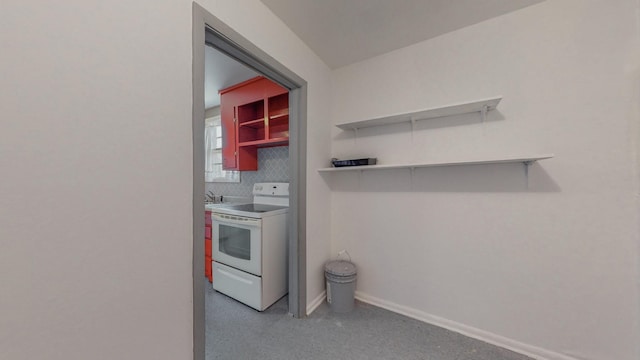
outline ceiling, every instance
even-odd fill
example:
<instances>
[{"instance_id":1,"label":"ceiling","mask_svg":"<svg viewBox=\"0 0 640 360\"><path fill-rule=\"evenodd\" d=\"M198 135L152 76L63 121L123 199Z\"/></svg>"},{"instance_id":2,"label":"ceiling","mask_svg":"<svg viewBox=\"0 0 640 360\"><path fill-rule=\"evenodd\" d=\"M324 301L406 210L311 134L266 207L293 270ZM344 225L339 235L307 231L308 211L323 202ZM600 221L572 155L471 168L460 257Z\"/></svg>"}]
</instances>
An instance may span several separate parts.
<instances>
[{"instance_id":1,"label":"ceiling","mask_svg":"<svg viewBox=\"0 0 640 360\"><path fill-rule=\"evenodd\" d=\"M330 68L337 68L391 51L516 10L545 0L347 0L260 0L268 7L300 37ZM256 72L209 46L205 46L205 109L220 105L218 91L257 76Z\"/></svg>"},{"instance_id":2,"label":"ceiling","mask_svg":"<svg viewBox=\"0 0 640 360\"><path fill-rule=\"evenodd\" d=\"M209 46L205 46L205 110L220 105L218 91L249 79L258 75L255 71L221 53L217 50Z\"/></svg>"},{"instance_id":3,"label":"ceiling","mask_svg":"<svg viewBox=\"0 0 640 360\"><path fill-rule=\"evenodd\" d=\"M358 0L260 0L295 33L332 69L344 66L404 47L538 3L545 0Z\"/></svg>"}]
</instances>

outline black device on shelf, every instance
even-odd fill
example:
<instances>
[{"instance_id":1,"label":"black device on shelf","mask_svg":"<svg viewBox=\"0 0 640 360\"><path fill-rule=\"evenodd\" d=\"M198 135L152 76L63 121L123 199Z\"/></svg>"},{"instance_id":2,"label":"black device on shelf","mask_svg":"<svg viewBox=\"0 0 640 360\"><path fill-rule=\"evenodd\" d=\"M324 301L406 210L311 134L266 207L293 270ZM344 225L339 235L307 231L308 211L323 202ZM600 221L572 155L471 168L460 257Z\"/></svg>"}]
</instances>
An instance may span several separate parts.
<instances>
[{"instance_id":1,"label":"black device on shelf","mask_svg":"<svg viewBox=\"0 0 640 360\"><path fill-rule=\"evenodd\" d=\"M368 165L375 165L377 161L377 158L367 158L357 159L343 160L339 160L333 157L332 162L333 167L359 166Z\"/></svg>"}]
</instances>

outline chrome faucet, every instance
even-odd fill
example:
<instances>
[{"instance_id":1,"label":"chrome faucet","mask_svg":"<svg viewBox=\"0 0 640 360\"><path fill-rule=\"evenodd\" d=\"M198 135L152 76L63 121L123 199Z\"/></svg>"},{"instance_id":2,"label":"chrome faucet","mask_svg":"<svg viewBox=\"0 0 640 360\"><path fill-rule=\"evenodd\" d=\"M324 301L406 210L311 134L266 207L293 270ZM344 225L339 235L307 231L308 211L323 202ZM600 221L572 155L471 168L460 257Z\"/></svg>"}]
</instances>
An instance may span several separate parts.
<instances>
[{"instance_id":1,"label":"chrome faucet","mask_svg":"<svg viewBox=\"0 0 640 360\"><path fill-rule=\"evenodd\" d=\"M223 201L223 196L215 196L215 194L211 191L209 191L205 196L205 202L212 203L222 203Z\"/></svg>"}]
</instances>

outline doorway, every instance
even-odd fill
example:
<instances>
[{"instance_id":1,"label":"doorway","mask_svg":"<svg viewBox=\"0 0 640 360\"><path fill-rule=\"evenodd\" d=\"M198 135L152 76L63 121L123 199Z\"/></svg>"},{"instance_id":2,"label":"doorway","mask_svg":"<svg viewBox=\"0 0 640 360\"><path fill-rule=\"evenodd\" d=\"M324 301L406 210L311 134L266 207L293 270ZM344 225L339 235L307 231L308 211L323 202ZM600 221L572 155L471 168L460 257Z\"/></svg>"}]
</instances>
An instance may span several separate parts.
<instances>
[{"instance_id":1,"label":"doorway","mask_svg":"<svg viewBox=\"0 0 640 360\"><path fill-rule=\"evenodd\" d=\"M192 66L193 86L192 128L193 146L193 215L193 313L194 359L203 360L205 356L204 289L203 277L204 269L204 248L202 242L205 226L203 216L196 216L203 213L205 193L204 154L204 121L205 117L204 94L204 72L205 44L212 47L289 90L289 141L290 199L288 231L289 238L288 249L288 263L289 313L295 317L304 317L306 312L306 168L306 108L307 86L305 81L197 4L193 2L193 19L192 40L193 62Z\"/></svg>"}]
</instances>

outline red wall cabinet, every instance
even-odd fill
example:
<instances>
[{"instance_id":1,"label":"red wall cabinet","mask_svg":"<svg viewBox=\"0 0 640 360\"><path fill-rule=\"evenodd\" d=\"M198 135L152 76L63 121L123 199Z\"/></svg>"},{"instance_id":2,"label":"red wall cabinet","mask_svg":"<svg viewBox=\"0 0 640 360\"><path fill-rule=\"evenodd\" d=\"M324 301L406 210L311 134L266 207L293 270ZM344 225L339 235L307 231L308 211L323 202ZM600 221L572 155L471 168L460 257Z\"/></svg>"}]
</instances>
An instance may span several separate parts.
<instances>
[{"instance_id":1,"label":"red wall cabinet","mask_svg":"<svg viewBox=\"0 0 640 360\"><path fill-rule=\"evenodd\" d=\"M220 91L221 111L221 120L223 131L223 148L222 152L223 160L223 168L229 170L242 170L246 171L257 170L257 149L263 147L288 145L289 133L289 117L288 90L264 77L260 76Z\"/></svg>"}]
</instances>

